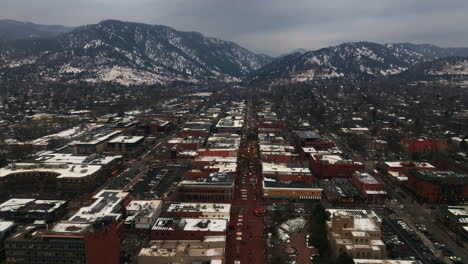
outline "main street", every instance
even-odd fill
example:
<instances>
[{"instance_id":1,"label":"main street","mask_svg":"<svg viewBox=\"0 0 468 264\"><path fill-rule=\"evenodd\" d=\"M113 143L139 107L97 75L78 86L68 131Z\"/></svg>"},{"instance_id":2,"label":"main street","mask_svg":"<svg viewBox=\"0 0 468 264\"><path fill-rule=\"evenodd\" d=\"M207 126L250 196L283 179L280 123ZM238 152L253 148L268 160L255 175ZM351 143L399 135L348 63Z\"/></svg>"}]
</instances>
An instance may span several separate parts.
<instances>
[{"instance_id":1,"label":"main street","mask_svg":"<svg viewBox=\"0 0 468 264\"><path fill-rule=\"evenodd\" d=\"M263 217L254 214L255 208L264 208L268 203L262 199L261 174L259 163L260 159L256 130L256 115L252 105L251 99L249 98L242 139L239 150L238 163L238 176L235 183L235 196L232 205L231 221L233 225L228 236L228 240L226 256L227 264L238 263L256 263L260 264L264 262L266 246L264 230Z\"/></svg>"}]
</instances>

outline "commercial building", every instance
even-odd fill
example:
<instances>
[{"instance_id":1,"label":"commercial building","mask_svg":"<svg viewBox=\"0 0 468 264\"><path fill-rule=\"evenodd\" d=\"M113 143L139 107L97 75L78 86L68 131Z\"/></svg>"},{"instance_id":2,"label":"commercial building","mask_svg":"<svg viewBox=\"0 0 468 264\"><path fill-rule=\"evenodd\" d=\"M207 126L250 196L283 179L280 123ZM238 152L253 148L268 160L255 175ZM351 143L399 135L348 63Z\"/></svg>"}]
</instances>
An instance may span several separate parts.
<instances>
[{"instance_id":1,"label":"commercial building","mask_svg":"<svg viewBox=\"0 0 468 264\"><path fill-rule=\"evenodd\" d=\"M225 258L226 236L206 236L200 240L195 240L191 239L187 240L176 240L172 239L164 240L155 240L151 241L148 247L141 250L137 258L137 264L161 264L172 263L189 264L200 263L221 264L225 263Z\"/></svg>"},{"instance_id":2,"label":"commercial building","mask_svg":"<svg viewBox=\"0 0 468 264\"><path fill-rule=\"evenodd\" d=\"M310 168L305 168L297 164L274 163L262 162L262 173L263 177L272 178L280 181L293 182L300 182L308 184L313 184L313 177L309 169Z\"/></svg>"},{"instance_id":3,"label":"commercial building","mask_svg":"<svg viewBox=\"0 0 468 264\"><path fill-rule=\"evenodd\" d=\"M356 264L418 264L421 262L414 260L398 260L380 259L356 259L355 257L354 262Z\"/></svg>"},{"instance_id":4,"label":"commercial building","mask_svg":"<svg viewBox=\"0 0 468 264\"><path fill-rule=\"evenodd\" d=\"M309 131L295 131L294 134L294 139L298 148L303 147L312 147L318 150L328 149L329 148L334 146L335 144L332 142L328 140L321 137L317 132Z\"/></svg>"},{"instance_id":5,"label":"commercial building","mask_svg":"<svg viewBox=\"0 0 468 264\"><path fill-rule=\"evenodd\" d=\"M352 175L351 179L355 186L359 189L366 199L373 201L381 201L385 199L386 193L384 184L376 179L368 173L362 173L357 171Z\"/></svg>"},{"instance_id":6,"label":"commercial building","mask_svg":"<svg viewBox=\"0 0 468 264\"><path fill-rule=\"evenodd\" d=\"M404 152L409 159L416 159L430 157L434 153L444 148L439 141L431 139L421 138L416 139L412 138L403 138L401 141L401 146Z\"/></svg>"},{"instance_id":7,"label":"commercial building","mask_svg":"<svg viewBox=\"0 0 468 264\"><path fill-rule=\"evenodd\" d=\"M443 221L457 233L462 235L466 238L468 238L468 205L462 205L458 206L442 206L440 209L440 213Z\"/></svg>"},{"instance_id":8,"label":"commercial building","mask_svg":"<svg viewBox=\"0 0 468 264\"><path fill-rule=\"evenodd\" d=\"M118 136L108 142L108 150L112 152L128 156L135 156L140 153L143 149L143 144L145 140L146 139L142 136Z\"/></svg>"},{"instance_id":9,"label":"commercial building","mask_svg":"<svg viewBox=\"0 0 468 264\"><path fill-rule=\"evenodd\" d=\"M120 242L117 224L115 220L111 217L105 217L94 220L93 222L61 221L49 228L43 225L31 225L26 227L10 237L5 241L5 250L7 263L38 263L42 264L65 263L110 264L118 264L120 255Z\"/></svg>"},{"instance_id":10,"label":"commercial building","mask_svg":"<svg viewBox=\"0 0 468 264\"><path fill-rule=\"evenodd\" d=\"M364 171L364 165L360 162L355 162L351 160L346 160L342 159L340 155L312 155L309 159L310 168L312 173L318 177L321 178L346 177L351 177L355 171Z\"/></svg>"},{"instance_id":11,"label":"commercial building","mask_svg":"<svg viewBox=\"0 0 468 264\"><path fill-rule=\"evenodd\" d=\"M381 238L381 220L373 211L369 210L337 209L326 209L331 215L330 221L327 221L327 232L333 254L337 256L344 252L356 259L383 259L386 255L386 248L384 243Z\"/></svg>"},{"instance_id":12,"label":"commercial building","mask_svg":"<svg viewBox=\"0 0 468 264\"><path fill-rule=\"evenodd\" d=\"M0 262L1 260L2 262L5 257L4 242L6 239L12 232L11 232L14 226L15 225L13 221L5 221L1 220L0 223Z\"/></svg>"},{"instance_id":13,"label":"commercial building","mask_svg":"<svg viewBox=\"0 0 468 264\"><path fill-rule=\"evenodd\" d=\"M468 198L468 174L462 174L451 171L425 170L413 169L405 172L405 174L408 178L407 186L422 200L431 203L456 203L464 201Z\"/></svg>"},{"instance_id":14,"label":"commercial building","mask_svg":"<svg viewBox=\"0 0 468 264\"><path fill-rule=\"evenodd\" d=\"M225 173L214 172L205 178L201 178L194 180L184 180L179 183L178 187L180 194L183 199L192 200L200 200L204 201L211 200L218 201L229 200L233 199L234 195L234 178L231 174Z\"/></svg>"},{"instance_id":15,"label":"commercial building","mask_svg":"<svg viewBox=\"0 0 468 264\"><path fill-rule=\"evenodd\" d=\"M319 181L319 185L323 190L324 195L328 201L332 202L345 203L352 203L363 200L359 190L356 188L349 178L332 178L330 179L323 179Z\"/></svg>"},{"instance_id":16,"label":"commercial building","mask_svg":"<svg viewBox=\"0 0 468 264\"><path fill-rule=\"evenodd\" d=\"M75 193L84 193L93 189L95 185L107 176L102 170L102 166L98 165L89 165L85 164L77 165L61 163L15 163L0 169L0 190L6 192L11 192L17 190L24 192L53 193L64 194Z\"/></svg>"},{"instance_id":17,"label":"commercial building","mask_svg":"<svg viewBox=\"0 0 468 264\"><path fill-rule=\"evenodd\" d=\"M283 181L272 178L264 177L262 183L263 197L269 199L281 199L300 200L309 199L320 200L322 195L322 189L317 187L317 186L300 182L291 182Z\"/></svg>"},{"instance_id":18,"label":"commercial building","mask_svg":"<svg viewBox=\"0 0 468 264\"><path fill-rule=\"evenodd\" d=\"M231 204L225 203L198 203L176 202L166 203L163 213L164 217L177 217L184 218L188 217L193 218L222 219L229 220L231 211Z\"/></svg>"},{"instance_id":19,"label":"commercial building","mask_svg":"<svg viewBox=\"0 0 468 264\"><path fill-rule=\"evenodd\" d=\"M88 155L102 152L106 150L108 141L122 133L119 131L112 131L114 132L97 134L89 138L77 141L72 142L68 145L72 146L74 155Z\"/></svg>"},{"instance_id":20,"label":"commercial building","mask_svg":"<svg viewBox=\"0 0 468 264\"><path fill-rule=\"evenodd\" d=\"M384 173L392 179L395 183L406 184L408 177L403 173L411 169L430 170L435 170L436 168L432 165L428 163L424 162L399 161L393 161L389 162L384 162L378 165Z\"/></svg>"},{"instance_id":21,"label":"commercial building","mask_svg":"<svg viewBox=\"0 0 468 264\"><path fill-rule=\"evenodd\" d=\"M196 155L199 156L204 157L208 156L225 157L237 157L238 155L238 148L232 147L234 148L219 148L215 149L213 148L209 149L209 148L198 149Z\"/></svg>"},{"instance_id":22,"label":"commercial building","mask_svg":"<svg viewBox=\"0 0 468 264\"><path fill-rule=\"evenodd\" d=\"M153 226L157 219L160 215L162 210L162 200L133 200L125 207L127 217L124 224L130 225L138 229L149 229Z\"/></svg>"},{"instance_id":23,"label":"commercial building","mask_svg":"<svg viewBox=\"0 0 468 264\"><path fill-rule=\"evenodd\" d=\"M14 198L0 204L0 218L7 220L12 220L16 222L33 222L37 220L48 222L51 222L57 220L64 215L67 205L67 201L59 200L42 200L30 199L18 198Z\"/></svg>"},{"instance_id":24,"label":"commercial building","mask_svg":"<svg viewBox=\"0 0 468 264\"><path fill-rule=\"evenodd\" d=\"M222 118L217 122L216 129L217 133L242 134L242 128L244 123L243 116L227 116L229 117Z\"/></svg>"},{"instance_id":25,"label":"commercial building","mask_svg":"<svg viewBox=\"0 0 468 264\"><path fill-rule=\"evenodd\" d=\"M264 144L260 144L260 151L261 157L263 161L268 161L282 163L291 163L295 161L296 161L299 156L298 154L294 153L295 150L293 146L279 145Z\"/></svg>"},{"instance_id":26,"label":"commercial building","mask_svg":"<svg viewBox=\"0 0 468 264\"><path fill-rule=\"evenodd\" d=\"M125 212L126 207L130 201L130 197L128 192L124 192L121 190L113 190L103 189L93 196L92 198L94 201L91 205L80 208L74 215L69 218L69 221L93 221L99 218L109 216L113 217L117 221L121 221Z\"/></svg>"},{"instance_id":27,"label":"commercial building","mask_svg":"<svg viewBox=\"0 0 468 264\"><path fill-rule=\"evenodd\" d=\"M151 240L164 240L168 239L175 240L186 240L190 239L201 240L207 236L222 236L226 235L228 225L228 221L224 219L186 218L161 217L157 219L155 224L151 230Z\"/></svg>"}]
</instances>

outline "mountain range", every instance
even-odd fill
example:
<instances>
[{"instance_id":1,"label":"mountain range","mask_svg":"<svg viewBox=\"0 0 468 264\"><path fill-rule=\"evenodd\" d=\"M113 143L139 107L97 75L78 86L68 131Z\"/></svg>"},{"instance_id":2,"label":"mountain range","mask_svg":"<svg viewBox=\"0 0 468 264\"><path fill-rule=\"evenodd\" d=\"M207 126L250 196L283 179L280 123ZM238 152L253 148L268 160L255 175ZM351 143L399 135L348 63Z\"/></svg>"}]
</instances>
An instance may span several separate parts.
<instances>
[{"instance_id":1,"label":"mountain range","mask_svg":"<svg viewBox=\"0 0 468 264\"><path fill-rule=\"evenodd\" d=\"M63 33L71 31L74 27L67 27L60 25L45 25L37 24L29 22L24 22L7 19L0 19L0 41L9 41L18 39L31 38L40 38L53 37Z\"/></svg>"},{"instance_id":2,"label":"mountain range","mask_svg":"<svg viewBox=\"0 0 468 264\"><path fill-rule=\"evenodd\" d=\"M442 48L432 45L424 44L420 45L408 43L386 44L382 44L367 42L354 42L303 53L294 53L275 60L254 73L253 79L263 79L265 78L289 80L293 82L302 82L317 79L349 77L362 78L373 78L400 74L417 66L424 62L436 60L443 62L445 58L460 57L468 57L468 48ZM457 63L457 60L450 60L446 62ZM421 64L429 67L432 64Z\"/></svg>"},{"instance_id":3,"label":"mountain range","mask_svg":"<svg viewBox=\"0 0 468 264\"><path fill-rule=\"evenodd\" d=\"M274 58L260 54L256 54L232 42L204 36L197 32L182 32L166 26L108 20L96 24L78 27L73 29L59 26L45 26L28 23L1 20L0 29L5 28L4 24L25 25L12 27L8 30L0 30L0 35L6 36L0 42L0 81L16 80L62 82L76 82L80 81L94 83L113 82L124 85L163 84L178 82L196 83L210 81L234 82L244 80L280 80L290 82L301 82L319 79L342 78L376 78L388 76L404 76L412 73L418 76L468 75L465 70L468 48L441 48L433 45L404 43L390 44L381 44L369 42L354 42L312 51L300 50ZM31 34L33 28L42 29L41 33Z\"/></svg>"}]
</instances>

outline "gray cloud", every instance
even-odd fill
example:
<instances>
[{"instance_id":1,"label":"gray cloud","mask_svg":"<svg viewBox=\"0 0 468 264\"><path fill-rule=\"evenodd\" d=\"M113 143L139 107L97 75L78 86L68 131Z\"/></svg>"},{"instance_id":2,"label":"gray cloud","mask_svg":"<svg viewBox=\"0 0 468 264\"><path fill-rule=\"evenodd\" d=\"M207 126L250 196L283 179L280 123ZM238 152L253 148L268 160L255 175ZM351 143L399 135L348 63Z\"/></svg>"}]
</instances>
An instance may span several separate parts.
<instances>
[{"instance_id":1,"label":"gray cloud","mask_svg":"<svg viewBox=\"0 0 468 264\"><path fill-rule=\"evenodd\" d=\"M105 19L115 19L155 24L164 24L179 30L198 31L207 35L234 41L253 51L277 54L297 48L316 49L349 41L404 42L429 43L444 46L468 46L468 0L329 0L325 1L305 0L130 0L2 0L0 4L0 17L46 24L61 24L71 26L96 23Z\"/></svg>"}]
</instances>

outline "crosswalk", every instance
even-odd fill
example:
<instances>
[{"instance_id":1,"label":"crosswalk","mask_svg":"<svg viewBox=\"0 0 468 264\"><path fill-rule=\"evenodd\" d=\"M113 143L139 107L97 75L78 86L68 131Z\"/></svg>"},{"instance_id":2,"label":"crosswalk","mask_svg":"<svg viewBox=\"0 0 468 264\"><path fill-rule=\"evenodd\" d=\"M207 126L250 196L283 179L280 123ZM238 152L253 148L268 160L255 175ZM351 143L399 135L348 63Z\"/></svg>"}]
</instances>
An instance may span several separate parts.
<instances>
[{"instance_id":1,"label":"crosswalk","mask_svg":"<svg viewBox=\"0 0 468 264\"><path fill-rule=\"evenodd\" d=\"M248 194L246 189L241 189L241 199L244 200L248 200Z\"/></svg>"}]
</instances>

